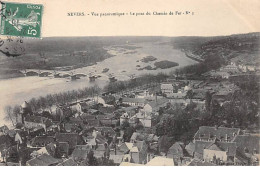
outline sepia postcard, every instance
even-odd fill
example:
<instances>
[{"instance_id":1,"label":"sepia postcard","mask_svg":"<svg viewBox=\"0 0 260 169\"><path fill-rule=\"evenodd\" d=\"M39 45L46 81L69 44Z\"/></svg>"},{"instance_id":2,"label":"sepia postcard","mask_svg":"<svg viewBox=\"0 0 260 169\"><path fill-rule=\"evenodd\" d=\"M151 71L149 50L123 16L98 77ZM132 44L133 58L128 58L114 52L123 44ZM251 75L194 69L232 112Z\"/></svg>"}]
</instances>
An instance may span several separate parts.
<instances>
[{"instance_id":1,"label":"sepia postcard","mask_svg":"<svg viewBox=\"0 0 260 169\"><path fill-rule=\"evenodd\" d=\"M0 0L0 167L9 166L223 166L258 166L260 158L260 56L260 0L79 0Z\"/></svg>"}]
</instances>

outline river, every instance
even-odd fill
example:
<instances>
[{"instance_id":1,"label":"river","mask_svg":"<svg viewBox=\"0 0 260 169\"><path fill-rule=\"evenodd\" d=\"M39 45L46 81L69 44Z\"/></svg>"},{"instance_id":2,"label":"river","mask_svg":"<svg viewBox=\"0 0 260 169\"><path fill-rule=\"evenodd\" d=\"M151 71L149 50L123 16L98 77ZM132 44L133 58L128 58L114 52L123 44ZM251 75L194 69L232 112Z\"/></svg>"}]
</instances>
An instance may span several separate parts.
<instances>
[{"instance_id":1,"label":"river","mask_svg":"<svg viewBox=\"0 0 260 169\"><path fill-rule=\"evenodd\" d=\"M49 94L57 93L72 90L88 87L95 85L102 87L108 83L108 76L111 72L118 80L125 80L129 79L132 74L138 76L145 73L151 73L155 74L159 72L167 73L177 68L197 63L197 62L185 56L185 53L179 50L174 49L170 44L166 43L151 43L148 42L144 43L138 43L133 45L141 48L132 49L132 50L125 49L113 47L107 47L109 53L114 55L116 55L94 65L73 70L73 73L82 73L87 74L91 73L102 76L94 82L89 82L87 77L83 77L75 81L63 78L43 77L34 76L28 77L23 77L10 79L0 80L0 111L1 109L0 118L0 126L4 124L10 123L4 120L5 112L4 114L4 109L6 105L11 105L19 104L34 97L45 96ZM173 61L179 63L179 66L172 68L167 69L147 70L136 70L138 69L137 65L141 65L139 66L142 67L149 65L153 66L154 62L144 63L140 61L143 57L151 55L158 59L155 61L166 60ZM107 68L110 70L106 73L102 73L103 68Z\"/></svg>"}]
</instances>

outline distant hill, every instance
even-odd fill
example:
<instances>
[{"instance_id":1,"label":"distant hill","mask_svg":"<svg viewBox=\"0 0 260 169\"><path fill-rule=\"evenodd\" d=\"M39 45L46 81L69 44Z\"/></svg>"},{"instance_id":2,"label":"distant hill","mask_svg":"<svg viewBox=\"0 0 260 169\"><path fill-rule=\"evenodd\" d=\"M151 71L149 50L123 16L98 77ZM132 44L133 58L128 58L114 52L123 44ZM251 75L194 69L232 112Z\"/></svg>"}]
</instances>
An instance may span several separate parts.
<instances>
[{"instance_id":1,"label":"distant hill","mask_svg":"<svg viewBox=\"0 0 260 169\"><path fill-rule=\"evenodd\" d=\"M259 55L260 38L260 34L258 31L257 33L239 34L227 36L207 37L182 37L172 38L171 42L174 48L183 49L183 50L192 52L194 54L199 56L207 62L208 61L216 61L216 57L221 63L224 63L228 61L232 58L243 55L246 57L254 57L255 55Z\"/></svg>"}]
</instances>

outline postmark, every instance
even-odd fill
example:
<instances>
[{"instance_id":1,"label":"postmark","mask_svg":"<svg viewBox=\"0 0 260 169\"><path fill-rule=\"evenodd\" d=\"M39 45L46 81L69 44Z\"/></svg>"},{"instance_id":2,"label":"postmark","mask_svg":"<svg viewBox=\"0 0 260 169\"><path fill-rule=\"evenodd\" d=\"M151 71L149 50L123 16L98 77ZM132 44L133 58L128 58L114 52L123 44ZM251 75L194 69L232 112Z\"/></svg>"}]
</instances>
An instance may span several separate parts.
<instances>
[{"instance_id":1,"label":"postmark","mask_svg":"<svg viewBox=\"0 0 260 169\"><path fill-rule=\"evenodd\" d=\"M0 30L0 34L3 35L13 36L26 37L40 38L41 36L42 17L43 11L43 5L37 4L16 3L12 2L1 2L1 6L2 5L0 14L1 14Z\"/></svg>"}]
</instances>

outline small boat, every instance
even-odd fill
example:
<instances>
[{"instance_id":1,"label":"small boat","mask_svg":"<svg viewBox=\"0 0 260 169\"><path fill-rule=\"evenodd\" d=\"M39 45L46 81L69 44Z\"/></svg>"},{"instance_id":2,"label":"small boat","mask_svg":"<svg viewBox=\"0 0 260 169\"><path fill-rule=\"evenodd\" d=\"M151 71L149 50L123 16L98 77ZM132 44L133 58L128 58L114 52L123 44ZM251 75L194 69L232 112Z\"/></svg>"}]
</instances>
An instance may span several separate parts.
<instances>
[{"instance_id":1,"label":"small boat","mask_svg":"<svg viewBox=\"0 0 260 169\"><path fill-rule=\"evenodd\" d=\"M76 79L81 79L76 75L71 75L71 81L78 80Z\"/></svg>"},{"instance_id":2,"label":"small boat","mask_svg":"<svg viewBox=\"0 0 260 169\"><path fill-rule=\"evenodd\" d=\"M90 82L94 82L95 81L97 77L91 73L89 75L89 80Z\"/></svg>"},{"instance_id":3,"label":"small boat","mask_svg":"<svg viewBox=\"0 0 260 169\"><path fill-rule=\"evenodd\" d=\"M108 68L104 68L102 72L103 73L105 73L109 71L109 69Z\"/></svg>"},{"instance_id":4,"label":"small boat","mask_svg":"<svg viewBox=\"0 0 260 169\"><path fill-rule=\"evenodd\" d=\"M110 82L116 82L118 80L115 78L116 77L110 74L109 77Z\"/></svg>"}]
</instances>

